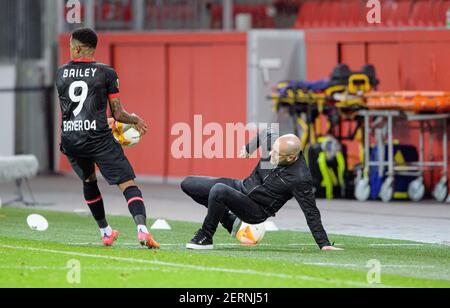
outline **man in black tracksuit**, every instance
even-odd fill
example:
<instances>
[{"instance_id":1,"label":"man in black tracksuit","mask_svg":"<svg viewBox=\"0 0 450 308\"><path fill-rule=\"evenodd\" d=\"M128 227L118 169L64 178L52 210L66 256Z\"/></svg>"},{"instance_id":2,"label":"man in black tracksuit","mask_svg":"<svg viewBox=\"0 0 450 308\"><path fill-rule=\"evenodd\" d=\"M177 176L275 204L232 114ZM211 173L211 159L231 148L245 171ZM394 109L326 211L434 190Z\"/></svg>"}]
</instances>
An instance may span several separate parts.
<instances>
[{"instance_id":1,"label":"man in black tracksuit","mask_svg":"<svg viewBox=\"0 0 450 308\"><path fill-rule=\"evenodd\" d=\"M270 153L270 158L262 159L250 177L242 181L223 178L219 179L204 177L188 177L181 185L183 191L198 203L208 208L208 213L202 227L187 246L188 249L213 249L213 237L220 222L234 237L243 222L250 224L259 224L274 216L289 200L295 197L304 213L309 227L320 249L325 250L338 250L331 246L326 232L323 227L320 213L316 205L311 174L301 151L301 143L296 135L286 135L281 137L272 129L268 129L260 134L245 147L241 156L248 157L265 144L263 151L263 157L269 157L264 152Z\"/></svg>"}]
</instances>

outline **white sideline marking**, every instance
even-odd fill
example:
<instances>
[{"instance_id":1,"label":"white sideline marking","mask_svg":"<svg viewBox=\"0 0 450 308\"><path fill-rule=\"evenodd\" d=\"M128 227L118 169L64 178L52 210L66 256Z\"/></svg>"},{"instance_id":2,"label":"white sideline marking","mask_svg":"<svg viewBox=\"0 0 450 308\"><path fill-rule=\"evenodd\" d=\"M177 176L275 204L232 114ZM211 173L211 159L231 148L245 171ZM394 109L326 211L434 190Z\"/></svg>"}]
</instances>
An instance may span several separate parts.
<instances>
[{"instance_id":1,"label":"white sideline marking","mask_svg":"<svg viewBox=\"0 0 450 308\"><path fill-rule=\"evenodd\" d=\"M173 269L165 269L154 267L97 267L92 266L88 267L84 266L82 270L86 270L109 271L152 271L173 272ZM41 270L64 271L69 271L68 267L61 267L41 266L0 266L0 269L11 270L27 270L34 271Z\"/></svg>"},{"instance_id":2,"label":"white sideline marking","mask_svg":"<svg viewBox=\"0 0 450 308\"><path fill-rule=\"evenodd\" d=\"M369 244L370 247L396 247L409 246L413 247L415 246L419 247L426 246L425 244L413 243L409 244L405 243L405 244L400 243L396 244L387 244L389 243L384 244L380 243L381 244ZM427 245L430 246L431 246L431 244Z\"/></svg>"},{"instance_id":3,"label":"white sideline marking","mask_svg":"<svg viewBox=\"0 0 450 308\"><path fill-rule=\"evenodd\" d=\"M310 262L305 262L301 264L307 265L322 266L348 267L351 268L366 268L366 264L350 264L330 263ZM387 265L382 264L383 269L384 268L404 268L425 269L434 269L435 267L436 266L418 265L406 265L386 264Z\"/></svg>"},{"instance_id":4,"label":"white sideline marking","mask_svg":"<svg viewBox=\"0 0 450 308\"><path fill-rule=\"evenodd\" d=\"M294 243L292 244L288 244L288 246L317 246L317 244L310 243L308 244L303 244L299 243L299 244ZM341 245L335 244L337 245L335 246L343 246ZM283 246L285 245L281 245L279 246Z\"/></svg>"},{"instance_id":5,"label":"white sideline marking","mask_svg":"<svg viewBox=\"0 0 450 308\"><path fill-rule=\"evenodd\" d=\"M281 244L277 245L264 243L261 243L256 246L278 247L295 246L318 246L315 244L289 244L285 245ZM91 243L85 242L87 243L68 243L68 245L75 246L103 246L102 244L98 243ZM239 243L220 243L218 244L214 244L214 246L223 247L237 247L242 245ZM170 243L168 244L161 244L162 247L175 247L179 246L185 248L186 243L180 243L176 244ZM123 246L139 246L139 243L118 243L116 242L114 246L118 247ZM342 246L344 245L340 245L336 244L336 246Z\"/></svg>"},{"instance_id":6,"label":"white sideline marking","mask_svg":"<svg viewBox=\"0 0 450 308\"><path fill-rule=\"evenodd\" d=\"M400 243L396 244L386 243L377 243L373 244L368 244L368 247L415 247L432 246L433 244L408 243ZM317 244L311 243L302 243L280 244L275 244L261 243L256 246L265 247L307 247L311 246L312 247L317 246ZM75 246L103 246L99 243L86 242L84 243L68 243L68 245ZM242 245L239 243L219 243L213 245L220 247L237 247ZM184 248L186 243L178 243L180 244L172 243L167 244L161 244L162 247L175 247L179 246ZM135 243L116 243L115 246L139 246L137 242ZM335 244L336 247L345 247L345 244Z\"/></svg>"},{"instance_id":7,"label":"white sideline marking","mask_svg":"<svg viewBox=\"0 0 450 308\"><path fill-rule=\"evenodd\" d=\"M328 266L354 268L366 268L366 264L348 264L332 263L310 262L300 262L304 265L323 266ZM403 268L426 269L434 269L436 266L431 266L423 265L425 266L417 265L405 265L388 264L384 265L381 265L385 268ZM237 247L242 245L238 243L234 244L233 243L227 244L224 243L220 244L215 244L215 246L228 247ZM185 244L161 244L162 247L180 247L185 250ZM318 246L315 244L286 244L291 247L310 246ZM282 245L264 244L259 244L256 246L277 247L286 247L286 245ZM135 243L123 243L119 244L116 244L117 247L124 246L139 246ZM94 244L88 243L70 243L70 245L88 246ZM413 246L422 244L401 244L399 245ZM386 244L372 244L378 246L382 246ZM339 244L334 245L343 247L345 245ZM102 246L99 243L98 246ZM396 245L398 244L391 244ZM388 244L386 245L392 245Z\"/></svg>"},{"instance_id":8,"label":"white sideline marking","mask_svg":"<svg viewBox=\"0 0 450 308\"><path fill-rule=\"evenodd\" d=\"M0 245L0 248L40 252L45 253L49 253L73 256L90 258L112 260L134 263L158 265L192 270L201 271L218 272L251 275L285 279L292 279L324 283L328 284L332 283L337 284L341 284L358 287L390 287L392 286L380 285L375 286L360 282L348 280L330 279L326 279L302 275L293 275L281 274L266 272L261 272L253 270L245 270L211 267L207 267L188 264L172 263L166 262L145 260L139 259L118 257L99 255L66 251L43 249L38 248L4 245Z\"/></svg>"}]
</instances>

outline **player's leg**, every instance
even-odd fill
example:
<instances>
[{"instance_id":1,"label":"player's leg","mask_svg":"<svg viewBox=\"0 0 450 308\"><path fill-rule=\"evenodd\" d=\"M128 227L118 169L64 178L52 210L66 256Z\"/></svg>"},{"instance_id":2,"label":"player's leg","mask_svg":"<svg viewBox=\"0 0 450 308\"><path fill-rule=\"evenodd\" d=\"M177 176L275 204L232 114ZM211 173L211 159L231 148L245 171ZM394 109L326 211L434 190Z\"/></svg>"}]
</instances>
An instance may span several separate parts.
<instances>
[{"instance_id":1,"label":"player's leg","mask_svg":"<svg viewBox=\"0 0 450 308\"><path fill-rule=\"evenodd\" d=\"M143 196L141 191L134 180L130 180L125 182L118 185L120 190L122 191L127 202L129 210L137 226L138 232L138 239L141 244L149 248L159 248L160 246L153 238L147 228L147 218L146 209Z\"/></svg>"},{"instance_id":2,"label":"player's leg","mask_svg":"<svg viewBox=\"0 0 450 308\"><path fill-rule=\"evenodd\" d=\"M198 176L192 176L186 178L181 184L181 189L196 202L206 207L208 206L209 193L213 187L217 184L224 184L234 188L234 180L225 178L202 177Z\"/></svg>"},{"instance_id":3,"label":"player's leg","mask_svg":"<svg viewBox=\"0 0 450 308\"><path fill-rule=\"evenodd\" d=\"M119 236L119 232L111 228L107 221L106 216L104 205L103 198L99 189L95 172L89 177L89 179L83 182L84 189L84 194L86 202L91 211L91 212L99 227L102 235L102 241L105 246L111 246L117 240Z\"/></svg>"},{"instance_id":4,"label":"player's leg","mask_svg":"<svg viewBox=\"0 0 450 308\"><path fill-rule=\"evenodd\" d=\"M103 242L105 246L111 246L115 240L117 240L119 233L118 231L112 229L107 222L103 199L98 186L94 162L88 159L69 157L69 160L75 172L83 182L83 187L84 197L89 208L100 230Z\"/></svg>"},{"instance_id":5,"label":"player's leg","mask_svg":"<svg viewBox=\"0 0 450 308\"><path fill-rule=\"evenodd\" d=\"M208 213L205 219L202 227L187 246L190 249L213 249L213 237L216 232L219 223L225 212L229 210L236 214L239 219L248 223L254 224L264 222L268 217L267 215L261 207L246 195L235 189L223 184L216 184L211 190L208 203Z\"/></svg>"},{"instance_id":6,"label":"player's leg","mask_svg":"<svg viewBox=\"0 0 450 308\"><path fill-rule=\"evenodd\" d=\"M134 180L136 177L133 169L130 163L126 157L121 146L119 144L115 144L107 154L100 156L96 158L96 163L104 177L110 185L117 185L123 193L128 205L129 210L137 226L139 242L149 248L159 248L159 244L155 241L154 241L152 236L148 231L146 224L147 217L146 210L142 193L136 184Z\"/></svg>"},{"instance_id":7,"label":"player's leg","mask_svg":"<svg viewBox=\"0 0 450 308\"><path fill-rule=\"evenodd\" d=\"M196 176L192 176L186 178L181 184L181 189L196 202L208 208L208 202L211 189L217 184L223 184L233 188L238 189L236 180L225 178L202 177ZM227 231L231 234L233 229L233 225L236 220L236 216L230 211L226 211L220 222Z\"/></svg>"}]
</instances>

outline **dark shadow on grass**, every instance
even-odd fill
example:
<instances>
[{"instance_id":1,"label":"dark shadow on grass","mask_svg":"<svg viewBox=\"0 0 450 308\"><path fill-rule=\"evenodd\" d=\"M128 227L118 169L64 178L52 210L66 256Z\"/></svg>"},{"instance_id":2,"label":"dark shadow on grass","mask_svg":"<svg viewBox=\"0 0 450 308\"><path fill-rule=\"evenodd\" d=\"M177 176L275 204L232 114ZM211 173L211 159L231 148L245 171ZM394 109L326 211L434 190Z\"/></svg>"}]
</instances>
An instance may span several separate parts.
<instances>
[{"instance_id":1,"label":"dark shadow on grass","mask_svg":"<svg viewBox=\"0 0 450 308\"><path fill-rule=\"evenodd\" d=\"M288 254L296 253L313 251L317 251L317 249L311 248L303 249L285 247L287 248L280 248L258 247L219 247L221 248L216 248L215 251L219 251L223 252L227 251L230 252L238 252L236 253L245 252L252 252L271 253L290 253Z\"/></svg>"}]
</instances>

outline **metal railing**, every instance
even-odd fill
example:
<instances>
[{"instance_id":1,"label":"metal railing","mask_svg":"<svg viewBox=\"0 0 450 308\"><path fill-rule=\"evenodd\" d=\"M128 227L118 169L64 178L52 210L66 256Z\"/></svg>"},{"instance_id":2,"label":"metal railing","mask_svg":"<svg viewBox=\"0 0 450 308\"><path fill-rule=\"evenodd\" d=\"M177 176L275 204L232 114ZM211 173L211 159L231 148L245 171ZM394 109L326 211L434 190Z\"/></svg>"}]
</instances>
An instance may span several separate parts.
<instances>
[{"instance_id":1,"label":"metal railing","mask_svg":"<svg viewBox=\"0 0 450 308\"><path fill-rule=\"evenodd\" d=\"M293 26L297 13L294 5L290 10L286 10L286 0L79 0L82 4L82 14L85 25L93 25L98 30L135 30L139 31L176 30L216 30L221 29L232 30L236 15L241 13L252 15L255 27L276 28L284 28ZM65 23L64 30L69 31L78 26ZM68 0L60 0L66 4Z\"/></svg>"}]
</instances>

